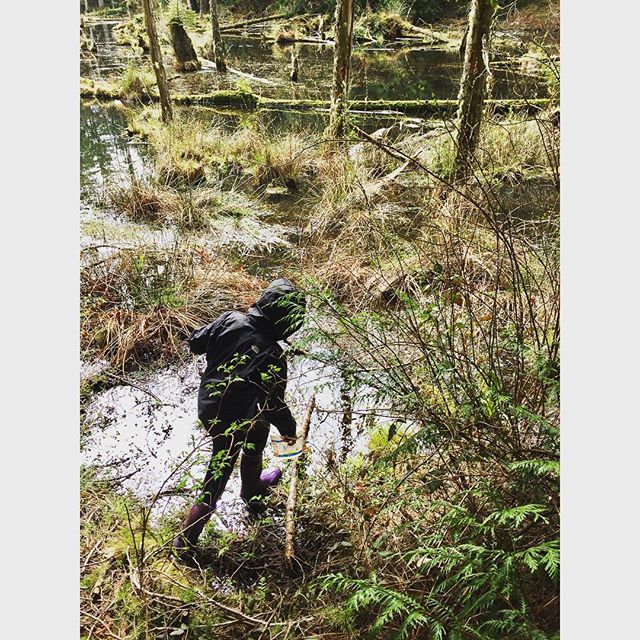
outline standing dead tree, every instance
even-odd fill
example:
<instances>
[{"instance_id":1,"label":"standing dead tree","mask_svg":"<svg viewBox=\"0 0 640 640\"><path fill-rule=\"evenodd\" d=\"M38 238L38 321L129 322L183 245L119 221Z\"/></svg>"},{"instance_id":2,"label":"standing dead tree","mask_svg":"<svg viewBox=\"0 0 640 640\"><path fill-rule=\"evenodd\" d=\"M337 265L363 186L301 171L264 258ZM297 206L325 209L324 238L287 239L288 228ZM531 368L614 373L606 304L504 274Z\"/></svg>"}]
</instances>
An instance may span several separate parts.
<instances>
[{"instance_id":1,"label":"standing dead tree","mask_svg":"<svg viewBox=\"0 0 640 640\"><path fill-rule=\"evenodd\" d=\"M468 174L478 144L488 71L488 44L492 18L496 8L496 0L472 0L465 46L463 69L458 99L459 103L457 117L458 136L454 172L454 177L461 178Z\"/></svg>"},{"instance_id":2,"label":"standing dead tree","mask_svg":"<svg viewBox=\"0 0 640 640\"><path fill-rule=\"evenodd\" d=\"M210 0L210 9L212 33L212 43L213 61L215 62L217 71L221 73L227 73L226 59L226 53L224 43L221 36L218 13L218 7L217 0Z\"/></svg>"},{"instance_id":3,"label":"standing dead tree","mask_svg":"<svg viewBox=\"0 0 640 640\"><path fill-rule=\"evenodd\" d=\"M327 131L327 137L340 138L345 135L347 117L351 59L354 15L354 0L337 0L335 15L335 39L333 77L329 125Z\"/></svg>"},{"instance_id":4,"label":"standing dead tree","mask_svg":"<svg viewBox=\"0 0 640 640\"><path fill-rule=\"evenodd\" d=\"M142 0L144 13L145 23L150 45L150 52L159 92L163 122L167 123L171 121L173 117L172 108L168 84L162 58L161 50L157 33L151 4L151 0Z\"/></svg>"}]
</instances>

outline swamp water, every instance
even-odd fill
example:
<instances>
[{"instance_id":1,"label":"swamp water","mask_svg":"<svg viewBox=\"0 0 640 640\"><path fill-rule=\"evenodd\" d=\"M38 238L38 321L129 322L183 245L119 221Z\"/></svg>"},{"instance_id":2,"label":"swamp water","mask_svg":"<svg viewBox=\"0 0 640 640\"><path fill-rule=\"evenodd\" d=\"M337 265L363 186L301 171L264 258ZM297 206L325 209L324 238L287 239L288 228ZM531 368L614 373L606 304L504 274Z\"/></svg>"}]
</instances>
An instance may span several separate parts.
<instances>
[{"instance_id":1,"label":"swamp water","mask_svg":"<svg viewBox=\"0 0 640 640\"><path fill-rule=\"evenodd\" d=\"M272 98L328 100L333 63L333 46L307 43L279 44L259 37L225 36L228 66L244 75L229 73L222 77L206 60L201 71L190 73L176 73L169 56L165 61L170 87L179 92L202 93L235 88L238 79L248 83L254 92ZM462 62L458 51L420 44L403 42L380 45L356 46L353 51L350 98L355 99L387 100L438 99L455 99L458 93ZM115 44L113 29L117 21L88 23L86 30L97 46L97 52L81 60L81 74L86 77L118 77L128 64L146 61L146 57L133 51L130 46ZM495 82L492 93L493 98L543 98L548 96L547 84L542 78L505 65L499 65L493 71ZM299 82L293 83L289 80L290 53L295 46L300 64Z\"/></svg>"},{"instance_id":2,"label":"swamp water","mask_svg":"<svg viewBox=\"0 0 640 640\"><path fill-rule=\"evenodd\" d=\"M210 438L196 422L196 401L203 359L194 357L191 362L144 375L129 384L118 385L95 394L85 407L83 440L81 456L82 464L94 467L102 477L109 478L123 488L148 501L155 498L152 514L156 516L182 508L194 498L193 488L202 480L210 454ZM308 440L311 453L309 468L311 473L321 470L328 462L357 452L366 453L367 440L364 426L367 410L367 399L354 399L351 431L345 439L342 424L342 402L339 372L335 368L298 357L291 361L287 390L288 402L299 424L309 397L315 393L317 408L313 415ZM237 464L226 489L218 503L217 522L221 528L242 528L243 505L239 497L240 481ZM265 450L266 464L273 463L273 453L269 442ZM289 464L278 460L278 466L284 469Z\"/></svg>"}]
</instances>

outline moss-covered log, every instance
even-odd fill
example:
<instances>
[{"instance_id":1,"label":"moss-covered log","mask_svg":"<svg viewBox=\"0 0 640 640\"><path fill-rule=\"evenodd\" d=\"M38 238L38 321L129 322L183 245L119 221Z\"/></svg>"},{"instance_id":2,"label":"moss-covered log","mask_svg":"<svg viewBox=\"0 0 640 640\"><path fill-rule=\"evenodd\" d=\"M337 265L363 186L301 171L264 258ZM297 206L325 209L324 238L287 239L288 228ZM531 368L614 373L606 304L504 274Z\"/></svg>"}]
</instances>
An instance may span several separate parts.
<instances>
[{"instance_id":1,"label":"moss-covered log","mask_svg":"<svg viewBox=\"0 0 640 640\"><path fill-rule=\"evenodd\" d=\"M230 90L197 95L177 94L173 96L173 104L209 106L248 109L260 108L278 110L297 110L301 111L320 110L328 110L330 106L329 101L296 99L280 99L264 97L247 92ZM380 113L393 111L428 117L455 117L458 104L456 100L353 100L348 103L351 111L361 111L369 113ZM501 115L514 111L532 114L538 114L552 104L551 99L524 99L486 100L485 105L491 108L492 112ZM81 99L94 99L102 101L127 100L117 85L102 84L91 81L81 80ZM155 95L137 97L135 101L157 101L159 96Z\"/></svg>"},{"instance_id":2,"label":"moss-covered log","mask_svg":"<svg viewBox=\"0 0 640 640\"><path fill-rule=\"evenodd\" d=\"M266 22L289 17L289 13L282 13L269 16L252 19L245 20L225 25L220 25L220 31L227 31L242 27Z\"/></svg>"},{"instance_id":3,"label":"moss-covered log","mask_svg":"<svg viewBox=\"0 0 640 640\"><path fill-rule=\"evenodd\" d=\"M349 108L351 112L363 111L369 113L398 112L429 117L455 117L458 105L457 100L434 100L349 100ZM547 108L551 102L549 99L534 99L530 100L514 99L507 99L503 100L486 100L485 104L491 108L493 112L500 115L515 111L535 114ZM271 109L310 110L327 109L331 106L328 101L314 100L279 99L260 97L258 101L258 107Z\"/></svg>"},{"instance_id":4,"label":"moss-covered log","mask_svg":"<svg viewBox=\"0 0 640 640\"><path fill-rule=\"evenodd\" d=\"M190 72L199 70L201 66L190 38L181 22L175 19L169 23L172 46L176 60L176 68L180 71Z\"/></svg>"}]
</instances>

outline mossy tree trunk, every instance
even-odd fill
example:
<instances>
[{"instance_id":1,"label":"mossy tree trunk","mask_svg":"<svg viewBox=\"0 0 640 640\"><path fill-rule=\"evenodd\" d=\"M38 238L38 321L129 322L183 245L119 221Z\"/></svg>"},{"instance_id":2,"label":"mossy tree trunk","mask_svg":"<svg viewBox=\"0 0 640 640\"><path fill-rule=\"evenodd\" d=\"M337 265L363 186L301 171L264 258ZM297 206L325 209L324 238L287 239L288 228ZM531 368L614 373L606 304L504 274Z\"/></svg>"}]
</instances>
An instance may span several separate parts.
<instances>
[{"instance_id":1,"label":"mossy tree trunk","mask_svg":"<svg viewBox=\"0 0 640 640\"><path fill-rule=\"evenodd\" d=\"M167 123L171 121L173 116L169 89L163 62L161 51L151 5L151 0L142 0L145 20L145 24L150 44L150 52L159 92L163 122Z\"/></svg>"},{"instance_id":2,"label":"mossy tree trunk","mask_svg":"<svg viewBox=\"0 0 640 640\"><path fill-rule=\"evenodd\" d=\"M212 34L212 44L213 58L218 72L223 73L227 72L226 60L226 53L220 30L217 0L210 0L210 7Z\"/></svg>"},{"instance_id":3,"label":"mossy tree trunk","mask_svg":"<svg viewBox=\"0 0 640 640\"><path fill-rule=\"evenodd\" d=\"M329 126L327 132L327 136L340 138L345 135L347 118L350 75L354 13L354 0L337 0L335 15L335 37L333 79Z\"/></svg>"},{"instance_id":4,"label":"mossy tree trunk","mask_svg":"<svg viewBox=\"0 0 640 640\"><path fill-rule=\"evenodd\" d=\"M492 18L496 7L495 0L472 0L464 54L463 70L458 98L459 104L457 115L458 132L454 176L459 178L469 174L478 143L487 81L488 43Z\"/></svg>"},{"instance_id":5,"label":"mossy tree trunk","mask_svg":"<svg viewBox=\"0 0 640 640\"><path fill-rule=\"evenodd\" d=\"M201 66L189 36L183 26L178 20L174 19L169 25L170 29L171 39L174 52L176 59L176 66L179 71L195 71L200 70Z\"/></svg>"}]
</instances>

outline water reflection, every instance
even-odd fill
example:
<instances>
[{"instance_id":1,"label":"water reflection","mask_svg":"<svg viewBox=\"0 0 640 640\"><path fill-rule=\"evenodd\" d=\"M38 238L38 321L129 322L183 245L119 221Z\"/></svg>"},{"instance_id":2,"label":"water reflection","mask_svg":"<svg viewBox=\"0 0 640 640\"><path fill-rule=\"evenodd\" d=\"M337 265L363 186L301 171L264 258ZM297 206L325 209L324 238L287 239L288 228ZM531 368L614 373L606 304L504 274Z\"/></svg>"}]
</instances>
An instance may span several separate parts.
<instances>
[{"instance_id":1,"label":"water reflection","mask_svg":"<svg viewBox=\"0 0 640 640\"><path fill-rule=\"evenodd\" d=\"M457 97L461 68L461 60L457 51L447 51L424 47L399 48L391 47L356 49L353 56L351 96L356 99L452 99ZM228 37L226 41L228 50L228 63L230 67L268 81L268 83L245 77L254 92L271 98L327 99L329 82L332 74L333 50L331 46L312 44L298 44L300 71L300 80L296 83L290 83L288 68L292 45L284 46L256 38ZM114 22L105 22L89 26L91 34L98 46L97 61L92 70L85 67L82 73L104 75L118 73L135 56L130 47L115 45L111 32ZM500 67L494 70L495 82L492 96L499 99L516 97L539 98L548 96L546 84L535 77ZM222 77L210 65L198 72L186 74L169 73L171 86L176 91L192 93L205 93L221 89L234 88L239 77L232 73Z\"/></svg>"},{"instance_id":2,"label":"water reflection","mask_svg":"<svg viewBox=\"0 0 640 640\"><path fill-rule=\"evenodd\" d=\"M151 171L145 145L139 142L132 142L127 134L127 125L125 117L116 106L87 105L83 103L81 110L80 144L81 192L83 199L89 200L100 194L107 178L115 175L120 183L125 184L137 177L143 177Z\"/></svg>"}]
</instances>

